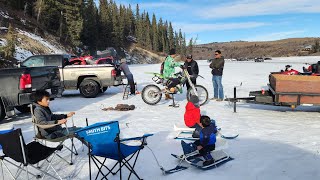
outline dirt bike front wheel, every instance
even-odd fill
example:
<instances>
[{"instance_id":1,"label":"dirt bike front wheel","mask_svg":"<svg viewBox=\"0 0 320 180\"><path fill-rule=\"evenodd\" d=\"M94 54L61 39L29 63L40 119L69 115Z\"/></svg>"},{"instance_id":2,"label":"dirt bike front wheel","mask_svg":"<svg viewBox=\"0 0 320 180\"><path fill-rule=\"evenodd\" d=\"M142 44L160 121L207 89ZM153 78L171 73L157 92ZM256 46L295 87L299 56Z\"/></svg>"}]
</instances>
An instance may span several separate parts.
<instances>
[{"instance_id":1,"label":"dirt bike front wheel","mask_svg":"<svg viewBox=\"0 0 320 180\"><path fill-rule=\"evenodd\" d=\"M157 104L161 99L162 98L162 94L161 90L158 86L151 84L153 85L148 85L143 88L141 95L143 100L146 104L153 105Z\"/></svg>"},{"instance_id":2,"label":"dirt bike front wheel","mask_svg":"<svg viewBox=\"0 0 320 180\"><path fill-rule=\"evenodd\" d=\"M199 101L199 105L201 106L205 104L207 102L208 98L208 92L207 90L204 86L200 85L194 85L198 95ZM192 88L188 88L190 89L187 92L187 100L190 101L190 99L191 95L195 95L195 94Z\"/></svg>"}]
</instances>

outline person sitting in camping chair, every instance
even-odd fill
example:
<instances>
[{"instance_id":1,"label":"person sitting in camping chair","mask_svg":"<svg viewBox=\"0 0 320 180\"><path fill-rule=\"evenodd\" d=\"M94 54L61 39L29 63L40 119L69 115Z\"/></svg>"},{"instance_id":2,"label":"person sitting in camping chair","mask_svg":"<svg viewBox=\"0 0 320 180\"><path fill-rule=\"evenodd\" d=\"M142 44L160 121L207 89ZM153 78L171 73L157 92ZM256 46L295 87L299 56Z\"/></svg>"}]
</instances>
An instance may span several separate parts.
<instances>
[{"instance_id":1,"label":"person sitting in camping chair","mask_svg":"<svg viewBox=\"0 0 320 180\"><path fill-rule=\"evenodd\" d=\"M71 112L67 114L53 114L49 107L50 99L50 95L47 91L43 90L38 90L40 91L36 91L34 95L34 99L36 103L34 105L35 109L33 111L35 119L35 123L41 125L52 125L56 124L55 126L48 128L44 129L39 127L39 131L41 136L46 138L47 139L54 139L68 135L73 133L77 128L72 127L72 128L65 129L67 128L62 128L61 125L66 123L68 118L72 117L75 113L76 112Z\"/></svg>"}]
</instances>

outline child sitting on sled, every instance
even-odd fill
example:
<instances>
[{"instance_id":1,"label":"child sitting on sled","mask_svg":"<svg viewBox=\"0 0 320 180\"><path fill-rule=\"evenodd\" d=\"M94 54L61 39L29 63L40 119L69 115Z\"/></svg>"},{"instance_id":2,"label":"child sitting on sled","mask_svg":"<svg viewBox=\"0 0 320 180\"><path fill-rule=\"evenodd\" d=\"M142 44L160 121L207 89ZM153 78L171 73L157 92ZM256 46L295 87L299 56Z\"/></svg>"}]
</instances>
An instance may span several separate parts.
<instances>
[{"instance_id":1,"label":"child sitting on sled","mask_svg":"<svg viewBox=\"0 0 320 180\"><path fill-rule=\"evenodd\" d=\"M195 130L192 135L193 138L199 138L201 129L203 128L200 122L200 113L199 100L197 96L193 95L191 95L189 102L186 104L184 118L185 125L190 128L195 128Z\"/></svg>"},{"instance_id":2,"label":"child sitting on sled","mask_svg":"<svg viewBox=\"0 0 320 180\"><path fill-rule=\"evenodd\" d=\"M214 163L214 160L210 152L214 150L215 150L215 146L217 129L214 121L211 120L210 117L206 116L201 116L201 120L200 120L203 127L203 128L200 132L200 139L195 141L194 143L199 151L199 154L203 156L205 160L205 162L203 163L203 167L204 166Z\"/></svg>"}]
</instances>

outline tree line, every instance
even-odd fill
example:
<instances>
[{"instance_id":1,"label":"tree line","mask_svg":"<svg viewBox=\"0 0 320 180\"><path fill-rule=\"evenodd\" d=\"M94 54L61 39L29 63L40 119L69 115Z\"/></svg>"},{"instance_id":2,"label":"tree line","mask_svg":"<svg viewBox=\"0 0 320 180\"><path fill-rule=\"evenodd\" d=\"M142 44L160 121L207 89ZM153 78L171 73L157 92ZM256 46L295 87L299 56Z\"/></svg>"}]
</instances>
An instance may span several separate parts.
<instances>
[{"instance_id":1,"label":"tree line","mask_svg":"<svg viewBox=\"0 0 320 180\"><path fill-rule=\"evenodd\" d=\"M171 48L175 48L179 54L183 55L191 51L192 47L192 38L189 43L190 49L186 45L186 39L185 35L181 30L175 31L171 22L159 18L158 20L155 14L150 15L147 11L141 11L138 4L135 7L135 12L131 6L117 5L114 0L99 0L99 6L92 0L16 0L12 1L0 0L3 3L16 10L24 11L29 16L36 19L38 28L41 28L59 37L60 41L71 45L74 47L88 47L91 53L97 50L102 50L108 47L122 47L126 48L129 44L128 37L133 37L137 40L138 46L151 51L167 53Z\"/></svg>"}]
</instances>

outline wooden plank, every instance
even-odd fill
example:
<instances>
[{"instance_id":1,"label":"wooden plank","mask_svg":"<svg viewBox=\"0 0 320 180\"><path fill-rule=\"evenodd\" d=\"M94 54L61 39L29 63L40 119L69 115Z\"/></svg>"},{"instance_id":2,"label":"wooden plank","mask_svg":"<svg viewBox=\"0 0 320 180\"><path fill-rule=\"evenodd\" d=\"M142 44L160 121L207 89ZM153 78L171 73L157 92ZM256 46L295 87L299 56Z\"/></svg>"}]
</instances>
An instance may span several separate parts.
<instances>
[{"instance_id":1,"label":"wooden plank","mask_svg":"<svg viewBox=\"0 0 320 180\"><path fill-rule=\"evenodd\" d=\"M294 93L303 93L320 94L320 76L312 76L294 75L290 75L272 74L270 78L270 83L271 87L275 90L276 93L283 93L287 92Z\"/></svg>"}]
</instances>

